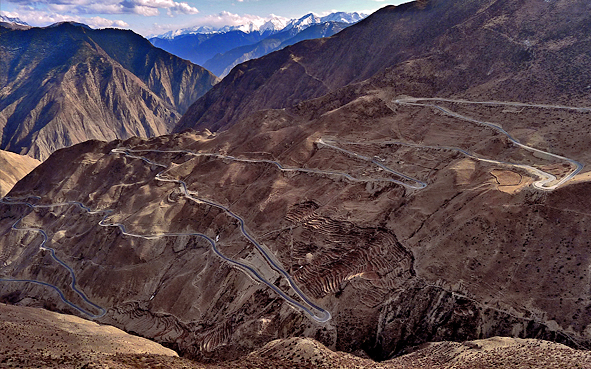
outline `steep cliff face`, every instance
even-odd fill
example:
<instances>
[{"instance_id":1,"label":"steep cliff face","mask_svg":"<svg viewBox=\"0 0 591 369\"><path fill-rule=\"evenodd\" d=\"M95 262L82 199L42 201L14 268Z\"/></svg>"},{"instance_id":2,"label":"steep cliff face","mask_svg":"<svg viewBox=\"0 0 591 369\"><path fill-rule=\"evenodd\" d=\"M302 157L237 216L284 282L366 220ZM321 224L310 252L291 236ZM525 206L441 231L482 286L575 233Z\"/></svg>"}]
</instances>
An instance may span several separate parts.
<instances>
[{"instance_id":1,"label":"steep cliff face","mask_svg":"<svg viewBox=\"0 0 591 369\"><path fill-rule=\"evenodd\" d=\"M44 160L53 151L89 139L113 139L133 136L150 137L168 133L187 107L217 82L217 78L204 69L151 46L148 41L130 31L112 30L92 30L80 25L66 23L47 28L22 30L0 29L2 64L0 71L0 127L2 134L1 148Z\"/></svg>"},{"instance_id":2,"label":"steep cliff face","mask_svg":"<svg viewBox=\"0 0 591 369\"><path fill-rule=\"evenodd\" d=\"M190 105L205 93L217 82L217 78L207 70L155 47L146 39L128 30L107 29L92 35L92 39L115 60L145 83L148 88L170 105L180 114L184 114Z\"/></svg>"}]
</instances>

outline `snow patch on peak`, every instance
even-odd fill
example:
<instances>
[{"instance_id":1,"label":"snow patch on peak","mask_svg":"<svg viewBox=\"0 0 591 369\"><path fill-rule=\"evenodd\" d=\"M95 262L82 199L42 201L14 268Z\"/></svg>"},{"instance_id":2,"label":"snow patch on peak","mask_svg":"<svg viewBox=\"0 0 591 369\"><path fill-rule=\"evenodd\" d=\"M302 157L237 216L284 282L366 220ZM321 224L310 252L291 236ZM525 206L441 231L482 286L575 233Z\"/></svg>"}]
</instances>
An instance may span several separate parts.
<instances>
[{"instance_id":1,"label":"snow patch on peak","mask_svg":"<svg viewBox=\"0 0 591 369\"><path fill-rule=\"evenodd\" d=\"M298 19L290 20L285 28L285 30L295 29L299 31L301 31L305 29L314 24L321 23L320 18L313 14L314 13L309 13Z\"/></svg>"},{"instance_id":2,"label":"snow patch on peak","mask_svg":"<svg viewBox=\"0 0 591 369\"><path fill-rule=\"evenodd\" d=\"M288 22L287 18L273 17L267 21L259 28L259 32L264 33L262 32L272 31L270 32L276 31L276 32L280 31L286 27Z\"/></svg>"},{"instance_id":3,"label":"snow patch on peak","mask_svg":"<svg viewBox=\"0 0 591 369\"><path fill-rule=\"evenodd\" d=\"M321 18L321 22L332 22L355 23L360 21L368 16L368 14L353 12L354 13L339 12L335 12Z\"/></svg>"},{"instance_id":4,"label":"snow patch on peak","mask_svg":"<svg viewBox=\"0 0 591 369\"><path fill-rule=\"evenodd\" d=\"M17 17L11 17L0 14L0 22L11 23L19 25L28 26L30 25L28 24Z\"/></svg>"}]
</instances>

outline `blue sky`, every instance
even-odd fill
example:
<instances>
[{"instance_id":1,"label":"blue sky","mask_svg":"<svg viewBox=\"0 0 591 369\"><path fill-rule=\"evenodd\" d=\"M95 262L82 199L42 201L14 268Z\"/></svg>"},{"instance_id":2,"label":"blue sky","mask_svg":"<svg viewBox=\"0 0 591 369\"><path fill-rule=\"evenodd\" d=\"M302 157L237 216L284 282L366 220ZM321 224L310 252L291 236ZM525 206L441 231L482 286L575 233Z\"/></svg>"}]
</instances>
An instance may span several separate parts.
<instances>
[{"instance_id":1,"label":"blue sky","mask_svg":"<svg viewBox=\"0 0 591 369\"><path fill-rule=\"evenodd\" d=\"M310 12L322 15L335 11L358 12L370 13L386 5L397 5L409 0L396 0L392 1L380 0L322 0L185 0L47 0L0 0L0 13L6 16L18 17L33 26L45 26L55 22L71 20L88 24L94 27L114 27L129 28L145 36L152 34L160 34L170 30L199 25L219 26L224 25L237 25L253 20L275 16L289 18L298 18Z\"/></svg>"}]
</instances>

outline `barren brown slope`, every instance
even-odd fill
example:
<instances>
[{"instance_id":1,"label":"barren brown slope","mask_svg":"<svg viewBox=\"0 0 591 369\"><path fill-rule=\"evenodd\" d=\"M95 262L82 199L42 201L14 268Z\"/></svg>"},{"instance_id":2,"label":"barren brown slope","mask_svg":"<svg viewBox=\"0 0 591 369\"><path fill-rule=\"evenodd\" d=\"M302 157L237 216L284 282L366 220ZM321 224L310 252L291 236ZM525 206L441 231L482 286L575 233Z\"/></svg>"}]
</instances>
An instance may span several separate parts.
<instances>
[{"instance_id":1,"label":"barren brown slope","mask_svg":"<svg viewBox=\"0 0 591 369\"><path fill-rule=\"evenodd\" d=\"M114 327L102 325L70 315L60 314L37 308L23 307L0 304L0 310L2 318L2 346L5 351L22 351L26 348L32 352L40 351L49 356L60 356L74 352L83 355L89 355L93 353L110 354L120 353L125 354L148 354L172 356L178 356L175 352L151 341L135 336L130 335Z\"/></svg>"},{"instance_id":2,"label":"barren brown slope","mask_svg":"<svg viewBox=\"0 0 591 369\"><path fill-rule=\"evenodd\" d=\"M56 26L23 30L0 28L1 53L0 84L0 126L3 149L43 159L57 149L90 139L113 139L134 136L149 137L168 133L187 107L217 82L217 78L204 69L151 46L148 41L130 31L114 30L92 30L81 25L65 23Z\"/></svg>"},{"instance_id":3,"label":"barren brown slope","mask_svg":"<svg viewBox=\"0 0 591 369\"><path fill-rule=\"evenodd\" d=\"M164 365L169 368L201 368L204 367L179 358L175 352L152 341L131 335L111 326L102 325L70 315L60 314L41 309L0 304L1 327L0 340L2 347L0 354L1 367L15 367L72 368L89 367L129 368L154 367L158 365Z\"/></svg>"},{"instance_id":4,"label":"barren brown slope","mask_svg":"<svg viewBox=\"0 0 591 369\"><path fill-rule=\"evenodd\" d=\"M233 363L235 368L245 368L257 366L268 368L300 368L304 367L346 369L360 368L377 369L416 369L422 368L431 369L495 369L499 368L512 369L540 369L583 368L591 367L591 355L588 351L576 350L562 345L540 340L492 337L488 339L460 343L450 342L440 342L423 345L414 352L389 361L377 362L342 352L334 352L312 339L287 339L270 342L265 347L250 354L244 359Z\"/></svg>"},{"instance_id":5,"label":"barren brown slope","mask_svg":"<svg viewBox=\"0 0 591 369\"><path fill-rule=\"evenodd\" d=\"M585 101L591 91L584 77L589 74L589 4L583 1L560 1L554 2L493 0L489 1L471 0L431 0L386 7L355 25L328 39L306 41L236 67L222 82L192 106L176 128L177 132L187 128L224 129L259 109L289 107L301 101L323 95L340 87L369 78L381 72L374 83L397 88L400 93L424 96L477 96L495 99L518 99L522 101ZM391 67L385 78L382 72Z\"/></svg>"},{"instance_id":6,"label":"barren brown slope","mask_svg":"<svg viewBox=\"0 0 591 369\"><path fill-rule=\"evenodd\" d=\"M0 304L1 322L0 340L3 348L0 354L0 363L6 367L32 367L55 368L106 367L117 369L166 367L171 368L239 369L244 368L300 368L304 367L346 369L360 368L401 369L424 368L440 369L453 368L505 368L517 369L585 368L591 365L591 354L546 341L498 338L460 343L441 342L425 345L411 354L389 361L379 363L344 352L334 352L313 339L295 338L276 340L236 361L213 364L202 364L178 357L175 352L151 341L128 334L116 328L87 321L70 315L58 314L41 309Z\"/></svg>"},{"instance_id":7,"label":"barren brown slope","mask_svg":"<svg viewBox=\"0 0 591 369\"><path fill-rule=\"evenodd\" d=\"M471 340L499 335L548 339L579 348L591 346L589 333L591 297L585 286L589 278L588 233L589 182L567 185L549 193L532 187L537 175L511 164L485 162L459 153L458 146L480 158L529 165L563 177L571 168L560 161L532 154L508 144L505 135L441 113L431 107L393 104L394 96L378 90L314 118L282 110L260 112L219 135L187 133L148 140L133 139L126 142L88 142L57 152L12 190L11 197L39 195L38 204L59 203L49 211L17 205L2 204L2 272L4 277L42 281L59 287L73 303L98 313L71 290L69 273L38 246L40 239L32 232L9 230L16 220L26 215L17 227L38 227L48 232L48 246L76 271L78 287L95 303L108 310L102 321L176 347L183 354L203 360L234 359L275 339L296 336L314 337L332 349L350 352L362 350L375 359L386 359L425 342L444 340ZM588 113L558 109L481 106L457 103L444 105L453 111L501 124L526 142L531 122L542 124L533 144L545 148L552 142L557 153L591 163L585 140L571 140L573 145L556 148L554 138L565 126L586 128ZM194 198L220 203L244 219L246 230L269 249L314 303L331 312L332 320L320 323L287 303L270 288L218 257L203 237L178 234L200 232L218 241L218 250L231 259L245 261L295 299L297 295L242 234L237 220L220 208ZM79 314L43 286L21 282L0 282L1 294L23 304L33 297L53 308ZM368 161L327 146L320 138L363 156L379 158L380 163L426 183L426 188L410 188L388 181L393 178L416 186ZM101 223L102 213L88 213L63 201L79 201L92 209L113 209L107 221ZM193 198L186 196L177 183L163 182L154 177L165 168L152 163L170 166L162 178L184 180ZM175 150L220 154L228 157L201 157ZM301 171L283 172L264 158ZM358 181L337 174L305 172L310 169L348 174ZM117 147L133 150L134 157L111 151ZM105 224L124 223L127 234ZM337 97L320 105L337 106Z\"/></svg>"},{"instance_id":8,"label":"barren brown slope","mask_svg":"<svg viewBox=\"0 0 591 369\"><path fill-rule=\"evenodd\" d=\"M20 155L6 151L0 149L0 198L7 194L14 185L17 182L41 163L39 161L28 156Z\"/></svg>"},{"instance_id":9,"label":"barren brown slope","mask_svg":"<svg viewBox=\"0 0 591 369\"><path fill-rule=\"evenodd\" d=\"M530 368L534 369L585 368L591 367L591 355L589 351L575 350L560 344L556 344L545 341L530 339L519 339L494 337L485 340L467 341L462 343L448 342L439 342L425 345L413 353L383 363L389 368L403 369L408 368L457 369L489 369L502 368L521 369Z\"/></svg>"}]
</instances>

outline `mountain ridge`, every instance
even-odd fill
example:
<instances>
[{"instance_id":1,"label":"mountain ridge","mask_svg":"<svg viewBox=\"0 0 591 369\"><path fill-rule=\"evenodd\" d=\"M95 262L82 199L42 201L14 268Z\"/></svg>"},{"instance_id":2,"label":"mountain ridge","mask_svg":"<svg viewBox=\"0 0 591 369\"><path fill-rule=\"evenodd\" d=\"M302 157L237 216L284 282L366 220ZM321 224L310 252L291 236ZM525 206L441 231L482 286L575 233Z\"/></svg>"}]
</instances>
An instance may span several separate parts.
<instances>
[{"instance_id":1,"label":"mountain ridge","mask_svg":"<svg viewBox=\"0 0 591 369\"><path fill-rule=\"evenodd\" d=\"M146 137L166 133L190 104L217 82L217 78L204 69L153 47L149 42L133 32L112 29L94 30L67 22L48 27L17 30L2 28L0 33L2 58L0 120L2 132L1 148L44 159L54 150L91 138L115 139L138 135Z\"/></svg>"},{"instance_id":2,"label":"mountain ridge","mask_svg":"<svg viewBox=\"0 0 591 369\"><path fill-rule=\"evenodd\" d=\"M243 25L215 27L209 26L199 26L186 28L168 32L158 35L151 35L147 39L157 38L168 39L187 34L199 34L222 33L239 30L245 33L257 32L262 33L269 31L273 31L277 32L286 31L294 27L310 25L314 23L334 22L351 23L356 23L369 15L356 12L335 12L324 16L318 16L313 13L309 13L299 18L290 19L279 17L272 17L269 19L262 19L257 22L250 22ZM312 19L312 23L303 24L307 19Z\"/></svg>"},{"instance_id":3,"label":"mountain ridge","mask_svg":"<svg viewBox=\"0 0 591 369\"><path fill-rule=\"evenodd\" d=\"M261 41L251 45L247 45L232 49L222 54L217 54L205 63L204 67L210 70L217 75L223 78L237 65L243 62L263 56L269 53L283 48L304 40L329 37L341 31L346 28L348 24L330 21L312 25L302 30L294 28L279 32L267 37Z\"/></svg>"}]
</instances>

